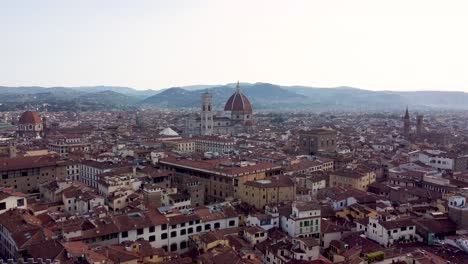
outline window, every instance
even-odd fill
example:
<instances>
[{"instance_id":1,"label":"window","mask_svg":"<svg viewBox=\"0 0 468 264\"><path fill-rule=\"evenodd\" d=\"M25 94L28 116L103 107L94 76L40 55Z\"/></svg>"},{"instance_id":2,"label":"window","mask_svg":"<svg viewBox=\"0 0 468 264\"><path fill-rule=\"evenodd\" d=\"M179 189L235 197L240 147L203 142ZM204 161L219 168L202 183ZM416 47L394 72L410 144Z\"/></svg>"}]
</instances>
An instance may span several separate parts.
<instances>
[{"instance_id":1,"label":"window","mask_svg":"<svg viewBox=\"0 0 468 264\"><path fill-rule=\"evenodd\" d=\"M171 237L176 237L177 236L177 232L176 231L172 231L171 233Z\"/></svg>"},{"instance_id":2,"label":"window","mask_svg":"<svg viewBox=\"0 0 468 264\"><path fill-rule=\"evenodd\" d=\"M161 227L161 230L166 230L167 228L167 224L163 224Z\"/></svg>"},{"instance_id":3,"label":"window","mask_svg":"<svg viewBox=\"0 0 468 264\"><path fill-rule=\"evenodd\" d=\"M202 231L202 227L201 226L197 226L196 228L196 232L201 232Z\"/></svg>"},{"instance_id":4,"label":"window","mask_svg":"<svg viewBox=\"0 0 468 264\"><path fill-rule=\"evenodd\" d=\"M21 198L17 200L17 206L24 206L25 205L24 200L24 198Z\"/></svg>"},{"instance_id":5,"label":"window","mask_svg":"<svg viewBox=\"0 0 468 264\"><path fill-rule=\"evenodd\" d=\"M161 237L162 240L167 239L168 236L167 233L163 233L162 232Z\"/></svg>"},{"instance_id":6,"label":"window","mask_svg":"<svg viewBox=\"0 0 468 264\"><path fill-rule=\"evenodd\" d=\"M137 235L142 235L143 233L143 229L141 228L139 229L137 229Z\"/></svg>"},{"instance_id":7,"label":"window","mask_svg":"<svg viewBox=\"0 0 468 264\"><path fill-rule=\"evenodd\" d=\"M205 231L208 230L212 229L211 228L211 225L210 224L206 224L205 227Z\"/></svg>"},{"instance_id":8,"label":"window","mask_svg":"<svg viewBox=\"0 0 468 264\"><path fill-rule=\"evenodd\" d=\"M155 235L153 235L149 237L149 242L152 242L156 240L156 239Z\"/></svg>"},{"instance_id":9,"label":"window","mask_svg":"<svg viewBox=\"0 0 468 264\"><path fill-rule=\"evenodd\" d=\"M185 225L185 223L181 223L180 226L180 227L184 227Z\"/></svg>"},{"instance_id":10,"label":"window","mask_svg":"<svg viewBox=\"0 0 468 264\"><path fill-rule=\"evenodd\" d=\"M407 227L403 227L402 226L401 231L406 231L407 229Z\"/></svg>"},{"instance_id":11,"label":"window","mask_svg":"<svg viewBox=\"0 0 468 264\"><path fill-rule=\"evenodd\" d=\"M195 223L193 221L189 221L189 225L193 225ZM197 196L198 196L198 195L197 194Z\"/></svg>"},{"instance_id":12,"label":"window","mask_svg":"<svg viewBox=\"0 0 468 264\"><path fill-rule=\"evenodd\" d=\"M171 244L170 249L172 251L177 251L177 244Z\"/></svg>"},{"instance_id":13,"label":"window","mask_svg":"<svg viewBox=\"0 0 468 264\"><path fill-rule=\"evenodd\" d=\"M193 228L189 227L191 228L188 228L187 232L188 234L192 234L193 232Z\"/></svg>"},{"instance_id":14,"label":"window","mask_svg":"<svg viewBox=\"0 0 468 264\"><path fill-rule=\"evenodd\" d=\"M177 227L177 225L171 225L171 229L176 229Z\"/></svg>"},{"instance_id":15,"label":"window","mask_svg":"<svg viewBox=\"0 0 468 264\"><path fill-rule=\"evenodd\" d=\"M122 231L122 238L127 238L128 236L128 231L124 231L123 233Z\"/></svg>"},{"instance_id":16,"label":"window","mask_svg":"<svg viewBox=\"0 0 468 264\"><path fill-rule=\"evenodd\" d=\"M235 226L235 220L230 220L229 222L229 226Z\"/></svg>"},{"instance_id":17,"label":"window","mask_svg":"<svg viewBox=\"0 0 468 264\"><path fill-rule=\"evenodd\" d=\"M180 235L185 235L186 233L186 229L182 229L181 231L180 229Z\"/></svg>"},{"instance_id":18,"label":"window","mask_svg":"<svg viewBox=\"0 0 468 264\"><path fill-rule=\"evenodd\" d=\"M214 224L214 228L220 228L220 223L218 222Z\"/></svg>"},{"instance_id":19,"label":"window","mask_svg":"<svg viewBox=\"0 0 468 264\"><path fill-rule=\"evenodd\" d=\"M185 249L187 246L187 242L186 241L182 241L180 244L180 249Z\"/></svg>"}]
</instances>

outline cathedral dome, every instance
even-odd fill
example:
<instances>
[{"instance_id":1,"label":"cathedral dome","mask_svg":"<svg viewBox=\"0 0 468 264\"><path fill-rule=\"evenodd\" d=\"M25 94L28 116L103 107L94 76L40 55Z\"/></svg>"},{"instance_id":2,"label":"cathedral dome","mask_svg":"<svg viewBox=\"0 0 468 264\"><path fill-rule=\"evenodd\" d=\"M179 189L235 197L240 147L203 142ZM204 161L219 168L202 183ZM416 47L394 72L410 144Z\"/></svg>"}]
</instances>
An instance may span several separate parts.
<instances>
[{"instance_id":1,"label":"cathedral dome","mask_svg":"<svg viewBox=\"0 0 468 264\"><path fill-rule=\"evenodd\" d=\"M249 100L248 99L240 90L239 84L238 82L235 93L227 100L227 101L224 108L225 111L236 111L248 113L252 113L252 107Z\"/></svg>"},{"instance_id":2,"label":"cathedral dome","mask_svg":"<svg viewBox=\"0 0 468 264\"><path fill-rule=\"evenodd\" d=\"M42 121L38 113L30 111L27 111L23 113L19 119L19 124L38 124L42 123Z\"/></svg>"}]
</instances>

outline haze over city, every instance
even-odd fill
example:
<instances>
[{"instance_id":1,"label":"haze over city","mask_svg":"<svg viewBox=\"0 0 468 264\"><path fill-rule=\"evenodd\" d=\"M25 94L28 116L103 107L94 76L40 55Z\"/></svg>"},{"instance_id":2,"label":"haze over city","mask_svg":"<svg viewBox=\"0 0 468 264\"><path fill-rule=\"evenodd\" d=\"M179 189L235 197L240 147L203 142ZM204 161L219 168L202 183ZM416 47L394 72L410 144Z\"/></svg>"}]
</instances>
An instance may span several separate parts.
<instances>
[{"instance_id":1,"label":"haze over city","mask_svg":"<svg viewBox=\"0 0 468 264\"><path fill-rule=\"evenodd\" d=\"M239 80L247 82L266 82L284 85L303 85L315 87L333 87L343 85L373 90L417 90L468 91L468 50L468 37L466 32L468 3L464 1L309 1L93 1L3 1L0 5L0 56L2 60L0 67L0 86L80 86L103 85L126 86L142 89L159 89L177 86L201 84L225 84Z\"/></svg>"},{"instance_id":2,"label":"haze over city","mask_svg":"<svg viewBox=\"0 0 468 264\"><path fill-rule=\"evenodd\" d=\"M383 264L468 264L468 36L465 32L468 21L466 1L364 1L360 0L284 1L184 1L90 0L24 1L0 1L0 264Z\"/></svg>"}]
</instances>

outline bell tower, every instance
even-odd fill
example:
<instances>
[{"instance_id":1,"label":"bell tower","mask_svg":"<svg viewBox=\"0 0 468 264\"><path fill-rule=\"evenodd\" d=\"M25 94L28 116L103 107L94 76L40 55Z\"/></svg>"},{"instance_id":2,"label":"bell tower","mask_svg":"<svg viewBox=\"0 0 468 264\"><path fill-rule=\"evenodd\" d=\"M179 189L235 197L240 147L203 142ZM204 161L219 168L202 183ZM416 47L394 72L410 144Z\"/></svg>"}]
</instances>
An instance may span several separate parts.
<instances>
[{"instance_id":1,"label":"bell tower","mask_svg":"<svg viewBox=\"0 0 468 264\"><path fill-rule=\"evenodd\" d=\"M424 116L420 114L418 116L417 114L416 131L417 136L421 136L422 132L423 134L424 128Z\"/></svg>"},{"instance_id":2,"label":"bell tower","mask_svg":"<svg viewBox=\"0 0 468 264\"><path fill-rule=\"evenodd\" d=\"M207 92L201 94L202 105L201 114L201 125L200 132L201 130L201 135L212 135L213 133L213 127L214 123L213 119L214 113L213 115L212 100L212 94Z\"/></svg>"},{"instance_id":3,"label":"bell tower","mask_svg":"<svg viewBox=\"0 0 468 264\"><path fill-rule=\"evenodd\" d=\"M410 122L410 118L408 108L406 108L405 117L404 115L403 124L403 133L405 137L409 137L410 133L411 126Z\"/></svg>"}]
</instances>

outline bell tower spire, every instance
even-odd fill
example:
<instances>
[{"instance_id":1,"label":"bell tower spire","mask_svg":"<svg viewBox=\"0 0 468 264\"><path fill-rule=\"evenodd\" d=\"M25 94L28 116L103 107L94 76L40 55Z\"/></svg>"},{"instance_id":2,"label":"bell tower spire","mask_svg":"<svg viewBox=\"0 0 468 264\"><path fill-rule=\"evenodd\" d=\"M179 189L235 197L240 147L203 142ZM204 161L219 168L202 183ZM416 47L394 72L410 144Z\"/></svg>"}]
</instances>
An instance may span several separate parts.
<instances>
[{"instance_id":1,"label":"bell tower spire","mask_svg":"<svg viewBox=\"0 0 468 264\"><path fill-rule=\"evenodd\" d=\"M408 108L407 106L405 113L405 115L403 119L403 135L408 138L410 133L411 127L410 118Z\"/></svg>"}]
</instances>

